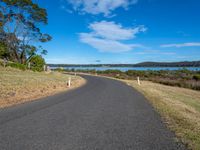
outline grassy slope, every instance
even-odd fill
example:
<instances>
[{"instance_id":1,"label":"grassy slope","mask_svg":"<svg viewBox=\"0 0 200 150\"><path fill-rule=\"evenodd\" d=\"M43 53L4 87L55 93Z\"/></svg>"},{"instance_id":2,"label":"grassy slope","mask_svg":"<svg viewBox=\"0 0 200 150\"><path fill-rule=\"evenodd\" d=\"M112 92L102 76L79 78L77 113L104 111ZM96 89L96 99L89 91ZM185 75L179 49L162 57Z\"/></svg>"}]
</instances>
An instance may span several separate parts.
<instances>
[{"instance_id":1,"label":"grassy slope","mask_svg":"<svg viewBox=\"0 0 200 150\"><path fill-rule=\"evenodd\" d=\"M0 66L0 108L9 106L21 103L35 99L49 95L51 95L61 91L68 90L66 83L69 77L73 78L72 79L72 88L75 87L82 85L85 81L82 78L73 76L65 75L64 75L60 73L40 73L29 71L23 71L7 67L8 68L4 68Z\"/></svg>"},{"instance_id":2,"label":"grassy slope","mask_svg":"<svg viewBox=\"0 0 200 150\"><path fill-rule=\"evenodd\" d=\"M176 135L186 144L187 144L189 148L191 148L195 150L199 150L200 148L200 92L182 88L167 86L150 82L146 81L142 81L142 85L139 86L136 81L125 81L127 84L132 86L145 95L150 101L153 105L158 111L167 123L170 129L174 131L175 131Z\"/></svg>"}]
</instances>

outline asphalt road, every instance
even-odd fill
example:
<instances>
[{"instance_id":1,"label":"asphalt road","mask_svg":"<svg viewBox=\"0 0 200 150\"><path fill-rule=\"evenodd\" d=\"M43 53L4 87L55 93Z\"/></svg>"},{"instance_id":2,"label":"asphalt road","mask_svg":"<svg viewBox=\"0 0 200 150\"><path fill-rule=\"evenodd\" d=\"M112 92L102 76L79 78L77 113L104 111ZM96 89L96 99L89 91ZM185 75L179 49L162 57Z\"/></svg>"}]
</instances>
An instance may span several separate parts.
<instances>
[{"instance_id":1,"label":"asphalt road","mask_svg":"<svg viewBox=\"0 0 200 150\"><path fill-rule=\"evenodd\" d=\"M68 92L63 93L29 103L5 109L0 109L0 150L168 150L185 149L183 145L176 142L174 134L170 132L162 122L159 115L154 110L145 98L139 93L130 87L121 82L113 80L97 77L83 76L89 81L86 85L78 89Z\"/></svg>"}]
</instances>

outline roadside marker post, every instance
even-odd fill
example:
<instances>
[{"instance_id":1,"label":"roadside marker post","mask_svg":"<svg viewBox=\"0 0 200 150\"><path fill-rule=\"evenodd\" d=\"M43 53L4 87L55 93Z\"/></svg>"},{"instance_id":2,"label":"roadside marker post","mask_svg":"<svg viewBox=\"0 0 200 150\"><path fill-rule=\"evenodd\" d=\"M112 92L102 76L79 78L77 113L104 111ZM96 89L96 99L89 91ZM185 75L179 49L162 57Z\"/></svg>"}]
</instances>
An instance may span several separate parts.
<instances>
[{"instance_id":1,"label":"roadside marker post","mask_svg":"<svg viewBox=\"0 0 200 150\"><path fill-rule=\"evenodd\" d=\"M44 65L43 68L44 72L46 72L46 65Z\"/></svg>"},{"instance_id":2,"label":"roadside marker post","mask_svg":"<svg viewBox=\"0 0 200 150\"><path fill-rule=\"evenodd\" d=\"M51 72L51 68L48 66L47 65L46 70L47 72Z\"/></svg>"},{"instance_id":3,"label":"roadside marker post","mask_svg":"<svg viewBox=\"0 0 200 150\"><path fill-rule=\"evenodd\" d=\"M5 68L7 64L7 59L6 61L5 57L3 62L4 68Z\"/></svg>"},{"instance_id":4,"label":"roadside marker post","mask_svg":"<svg viewBox=\"0 0 200 150\"><path fill-rule=\"evenodd\" d=\"M67 84L68 87L71 87L71 77L69 77Z\"/></svg>"},{"instance_id":5,"label":"roadside marker post","mask_svg":"<svg viewBox=\"0 0 200 150\"><path fill-rule=\"evenodd\" d=\"M31 68L31 63L29 61L28 66L29 71Z\"/></svg>"},{"instance_id":6,"label":"roadside marker post","mask_svg":"<svg viewBox=\"0 0 200 150\"><path fill-rule=\"evenodd\" d=\"M141 85L140 80L140 78L138 76L137 79L138 85Z\"/></svg>"}]
</instances>

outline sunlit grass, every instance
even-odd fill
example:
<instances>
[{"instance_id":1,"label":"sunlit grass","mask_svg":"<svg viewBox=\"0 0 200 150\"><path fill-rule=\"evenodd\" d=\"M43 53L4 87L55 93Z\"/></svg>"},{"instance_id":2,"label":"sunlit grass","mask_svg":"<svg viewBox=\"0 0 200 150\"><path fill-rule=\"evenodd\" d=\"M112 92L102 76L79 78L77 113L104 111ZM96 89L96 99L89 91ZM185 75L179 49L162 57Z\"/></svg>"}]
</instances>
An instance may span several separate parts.
<instances>
[{"instance_id":1,"label":"sunlit grass","mask_svg":"<svg viewBox=\"0 0 200 150\"><path fill-rule=\"evenodd\" d=\"M60 91L68 90L67 86L67 82L70 77L72 80L72 87L75 87L80 85L84 82L82 78L68 75L66 75L56 72L48 73L43 73L28 71L23 71L11 68L6 68L0 67L0 107L4 107L20 103L45 96L53 94Z\"/></svg>"},{"instance_id":2,"label":"sunlit grass","mask_svg":"<svg viewBox=\"0 0 200 150\"><path fill-rule=\"evenodd\" d=\"M182 88L167 86L150 82L146 81L143 81L141 85L139 86L136 81L124 81L128 84L132 86L145 95L159 113L161 114L171 130L175 131L176 135L190 148L194 149L195 150L199 150L200 148L200 92L198 91L191 90Z\"/></svg>"}]
</instances>

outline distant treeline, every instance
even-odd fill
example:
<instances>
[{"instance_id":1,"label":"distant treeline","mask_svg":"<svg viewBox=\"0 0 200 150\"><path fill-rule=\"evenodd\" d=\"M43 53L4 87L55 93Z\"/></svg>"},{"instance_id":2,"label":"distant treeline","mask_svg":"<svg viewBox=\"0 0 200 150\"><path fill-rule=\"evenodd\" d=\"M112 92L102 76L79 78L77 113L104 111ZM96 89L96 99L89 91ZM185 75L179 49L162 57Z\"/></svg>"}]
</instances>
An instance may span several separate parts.
<instances>
[{"instance_id":1,"label":"distant treeline","mask_svg":"<svg viewBox=\"0 0 200 150\"><path fill-rule=\"evenodd\" d=\"M183 62L146 62L135 64L47 64L51 67L200 67L200 61L185 61Z\"/></svg>"}]
</instances>

